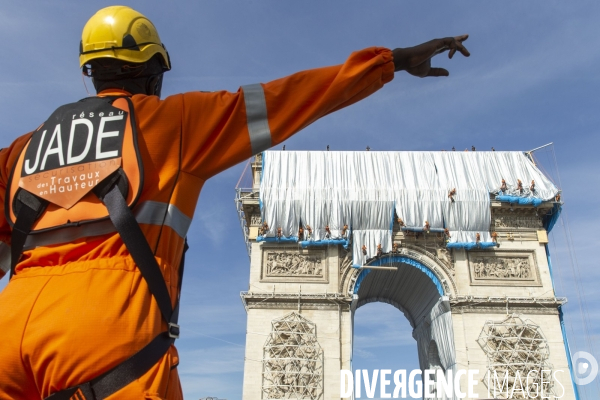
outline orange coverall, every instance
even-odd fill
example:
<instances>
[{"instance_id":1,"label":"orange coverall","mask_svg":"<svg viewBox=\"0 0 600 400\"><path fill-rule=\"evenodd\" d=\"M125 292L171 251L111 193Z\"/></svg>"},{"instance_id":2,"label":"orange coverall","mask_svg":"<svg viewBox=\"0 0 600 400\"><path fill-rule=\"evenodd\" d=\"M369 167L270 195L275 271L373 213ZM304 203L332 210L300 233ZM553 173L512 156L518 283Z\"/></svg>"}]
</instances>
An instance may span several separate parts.
<instances>
[{"instance_id":1,"label":"orange coverall","mask_svg":"<svg viewBox=\"0 0 600 400\"><path fill-rule=\"evenodd\" d=\"M162 100L155 96L132 95L138 133L138 141L144 169L144 188L134 212L162 270L174 305L178 289L178 268L184 245L185 232L193 216L200 190L207 179L267 148L283 141L319 118L367 97L393 79L394 67L391 50L383 48L369 48L352 54L344 64L300 72L259 86L242 87L238 92L192 92L174 95ZM166 324L142 277L117 233L110 229L97 234L76 232L61 238L51 235L33 242L24 253L13 277L0 296L0 399L42 399L58 391L88 381L122 362L166 329ZM177 372L178 354L172 345L170 351L152 368L139 379L112 395L109 399L181 399L182 394ZM4 217L5 190L11 169L30 135L24 135L0 153L0 239L5 249L10 242L10 227ZM262 102L255 94L257 87L265 92ZM257 125L263 133L256 136ZM128 94L111 90L110 94ZM264 127L271 136L265 138Z\"/></svg>"}]
</instances>

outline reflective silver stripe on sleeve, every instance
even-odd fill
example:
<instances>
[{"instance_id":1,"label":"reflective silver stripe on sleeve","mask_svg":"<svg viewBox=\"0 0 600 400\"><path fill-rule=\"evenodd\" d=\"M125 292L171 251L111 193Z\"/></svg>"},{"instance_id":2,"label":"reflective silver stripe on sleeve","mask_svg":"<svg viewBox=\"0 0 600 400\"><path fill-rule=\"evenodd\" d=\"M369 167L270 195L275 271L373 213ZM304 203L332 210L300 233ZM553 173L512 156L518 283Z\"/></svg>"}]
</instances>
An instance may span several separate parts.
<instances>
[{"instance_id":1,"label":"reflective silver stripe on sleeve","mask_svg":"<svg viewBox=\"0 0 600 400\"><path fill-rule=\"evenodd\" d=\"M185 238L192 219L184 214L174 205L158 202L150 201L146 201L135 207L134 214L138 223L142 224L159 225L163 225L171 227L181 238ZM24 248L26 250L37 247L62 243L69 243L74 241L83 237L89 237L102 235L115 232L116 230L110 220L103 221L86 224L75 227L68 227L47 232L27 236ZM8 253L8 264L10 269L10 247L6 246L9 248ZM0 263L3 252L0 247Z\"/></svg>"},{"instance_id":2,"label":"reflective silver stripe on sleeve","mask_svg":"<svg viewBox=\"0 0 600 400\"><path fill-rule=\"evenodd\" d=\"M253 84L251 85L241 86L244 94L247 122L253 156L271 147L271 132L268 124L267 109L264 91L261 84Z\"/></svg>"},{"instance_id":3,"label":"reflective silver stripe on sleeve","mask_svg":"<svg viewBox=\"0 0 600 400\"><path fill-rule=\"evenodd\" d=\"M3 242L0 242L0 270L4 271L6 274L10 270L11 264L11 246Z\"/></svg>"},{"instance_id":4,"label":"reflective silver stripe on sleeve","mask_svg":"<svg viewBox=\"0 0 600 400\"><path fill-rule=\"evenodd\" d=\"M175 205L151 201L146 201L136 208L135 212L136 220L141 224L162 225L164 219L164 225L172 228L180 237L185 238L188 230L191 223L192 219L179 210Z\"/></svg>"}]
</instances>

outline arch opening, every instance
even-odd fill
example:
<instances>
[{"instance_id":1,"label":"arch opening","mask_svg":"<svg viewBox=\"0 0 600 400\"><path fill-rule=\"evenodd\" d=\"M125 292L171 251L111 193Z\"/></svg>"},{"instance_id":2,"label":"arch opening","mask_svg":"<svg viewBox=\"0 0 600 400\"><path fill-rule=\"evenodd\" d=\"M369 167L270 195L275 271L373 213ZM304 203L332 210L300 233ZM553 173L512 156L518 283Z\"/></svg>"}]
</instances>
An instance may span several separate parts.
<instances>
[{"instance_id":1,"label":"arch opening","mask_svg":"<svg viewBox=\"0 0 600 400\"><path fill-rule=\"evenodd\" d=\"M435 274L428 268L417 261L407 257L399 256L389 256L373 260L368 266L392 266L398 269L394 271L388 270L376 270L364 269L358 276L354 289L356 300L355 309L372 302L383 302L391 305L403 312L413 328L417 327L429 314L432 309L444 294L441 283Z\"/></svg>"},{"instance_id":2,"label":"arch opening","mask_svg":"<svg viewBox=\"0 0 600 400\"><path fill-rule=\"evenodd\" d=\"M373 266L394 266L397 270L363 270L358 276L354 287L353 316L357 309L369 303L380 302L389 304L404 313L412 328L412 336L416 341L419 369L424 370L440 370L445 373L450 370L454 370L456 358L455 354L452 319L448 299L445 295L440 279L428 268L416 260L402 256L388 256L374 260L368 265Z\"/></svg>"},{"instance_id":3,"label":"arch opening","mask_svg":"<svg viewBox=\"0 0 600 400\"><path fill-rule=\"evenodd\" d=\"M372 302L357 310L353 319L353 330L352 369L355 374L356 370L366 371L372 379L374 369L381 371L385 369L393 371L402 370L410 371L420 369L418 351L409 322L394 306L380 302ZM367 398L364 375L361 381L362 390L361 398ZM387 388L389 393L393 391L394 385ZM379 394L379 385L376 393Z\"/></svg>"}]
</instances>

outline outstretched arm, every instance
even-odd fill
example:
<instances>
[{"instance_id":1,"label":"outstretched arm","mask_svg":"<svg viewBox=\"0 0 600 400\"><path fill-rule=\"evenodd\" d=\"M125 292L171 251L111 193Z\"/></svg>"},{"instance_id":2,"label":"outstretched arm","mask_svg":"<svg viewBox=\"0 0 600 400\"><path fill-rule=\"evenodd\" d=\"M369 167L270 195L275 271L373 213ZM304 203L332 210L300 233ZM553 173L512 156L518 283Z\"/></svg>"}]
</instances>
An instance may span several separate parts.
<instances>
[{"instance_id":1,"label":"outstretched arm","mask_svg":"<svg viewBox=\"0 0 600 400\"><path fill-rule=\"evenodd\" d=\"M223 91L210 93L191 92L183 94L183 155L182 170L205 180L217 173L281 142L320 118L363 99L379 89L394 78L394 67L392 51L386 48L373 47L353 52L344 64L297 72L289 76L268 82L242 86L238 92L232 93ZM164 102L171 102L168 97Z\"/></svg>"},{"instance_id":2,"label":"outstretched arm","mask_svg":"<svg viewBox=\"0 0 600 400\"><path fill-rule=\"evenodd\" d=\"M392 51L394 58L395 71L400 71L404 70L412 75L420 77L435 76L448 76L449 72L443 68L435 68L431 67L431 58L438 54L442 53L449 50L448 56L451 60L457 50L465 57L470 57L469 51L464 47L463 42L468 39L468 34L455 37L449 37L441 39L435 39L413 47L405 48L397 48Z\"/></svg>"},{"instance_id":3,"label":"outstretched arm","mask_svg":"<svg viewBox=\"0 0 600 400\"><path fill-rule=\"evenodd\" d=\"M451 58L457 50L467 57L470 55L462 43L468 36L432 40L417 46L392 50L374 47L355 52L348 58L344 64L304 71L266 83L244 86L236 93L222 92L206 93L192 92L183 94L183 170L205 180L217 173L281 142L320 118L363 99L378 90L385 84L393 79L395 71L405 70L414 76L447 76L449 72L441 68L431 68L430 60L435 55L448 50Z\"/></svg>"}]
</instances>

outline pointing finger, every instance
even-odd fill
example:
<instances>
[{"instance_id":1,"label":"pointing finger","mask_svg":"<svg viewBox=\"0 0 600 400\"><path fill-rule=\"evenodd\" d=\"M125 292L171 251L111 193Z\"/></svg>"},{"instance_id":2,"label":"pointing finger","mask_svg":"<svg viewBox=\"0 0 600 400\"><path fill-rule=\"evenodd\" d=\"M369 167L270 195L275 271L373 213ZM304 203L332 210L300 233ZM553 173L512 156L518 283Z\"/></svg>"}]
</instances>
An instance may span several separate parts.
<instances>
[{"instance_id":1,"label":"pointing finger","mask_svg":"<svg viewBox=\"0 0 600 400\"><path fill-rule=\"evenodd\" d=\"M466 57L468 57L470 56L470 52L461 44L463 43L458 43L458 48L462 55Z\"/></svg>"},{"instance_id":2,"label":"pointing finger","mask_svg":"<svg viewBox=\"0 0 600 400\"><path fill-rule=\"evenodd\" d=\"M470 52L464 46L462 42L463 42L468 39L469 36L470 35L467 34L463 35L454 37L455 41L454 42L459 50L463 56L468 57L470 56Z\"/></svg>"},{"instance_id":3,"label":"pointing finger","mask_svg":"<svg viewBox=\"0 0 600 400\"><path fill-rule=\"evenodd\" d=\"M455 40L462 43L463 41L467 40L469 36L468 34L463 34L465 35L462 35L454 37Z\"/></svg>"},{"instance_id":4,"label":"pointing finger","mask_svg":"<svg viewBox=\"0 0 600 400\"><path fill-rule=\"evenodd\" d=\"M453 59L452 58L454 55L456 51L456 47L453 46L450 51L448 55L449 59Z\"/></svg>"}]
</instances>

